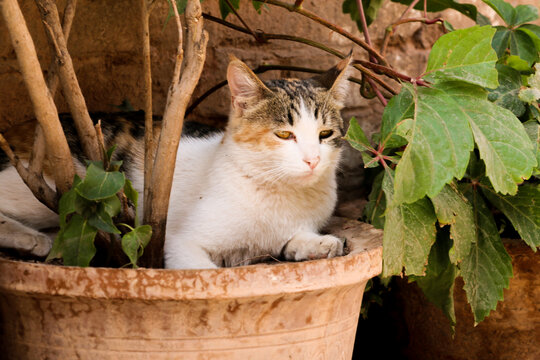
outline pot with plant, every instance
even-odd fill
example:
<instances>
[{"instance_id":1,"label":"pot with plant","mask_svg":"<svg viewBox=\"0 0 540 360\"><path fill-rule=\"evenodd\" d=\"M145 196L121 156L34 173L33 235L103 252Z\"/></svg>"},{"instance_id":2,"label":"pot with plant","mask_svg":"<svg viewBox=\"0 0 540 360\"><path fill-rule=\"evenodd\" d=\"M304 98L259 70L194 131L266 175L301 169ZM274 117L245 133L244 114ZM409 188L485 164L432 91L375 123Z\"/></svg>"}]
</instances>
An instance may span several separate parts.
<instances>
[{"instance_id":1,"label":"pot with plant","mask_svg":"<svg viewBox=\"0 0 540 360\"><path fill-rule=\"evenodd\" d=\"M135 357L230 358L249 357L350 358L362 295L367 280L380 272L380 232L363 223L349 222L333 235L316 233L329 218L336 200L335 168L339 159L342 126L340 114L350 57L329 71L311 80L263 83L241 61L232 59L228 74L233 110L227 132L202 139L180 142L185 109L202 70L208 36L204 30L199 1L190 1L183 9L188 30L184 56L180 18L176 1L170 3L178 28L179 43L177 60L161 126L154 126L150 105L144 109L145 145L136 142L137 115L115 115L113 121L102 113L94 126L81 93L66 44L75 3L68 0L62 28L56 5L49 0L35 0L56 59L46 83L17 1L5 0L0 5L37 118L33 151L26 153L17 136L0 137L1 146L12 167L2 164L2 183L13 190L2 195L1 244L39 256L50 246L48 238L30 227L53 223L58 211L60 228L46 260L64 266L0 259L1 273L2 344L8 358L131 358ZM148 64L148 13L155 3L141 1L147 105L152 104ZM57 72L73 116L59 118L52 97ZM220 266L242 265L281 255L282 260L309 261L216 269ZM142 222L138 214L138 188L143 194ZM167 224L168 237L164 247L167 214L177 216ZM257 198L241 197L238 193L240 187ZM82 154L78 154L74 132L78 132ZM301 96L291 97L287 91L292 88ZM150 269L164 266L189 270ZM111 264L135 269L110 269ZM173 186L174 164L179 169ZM246 203L259 204L248 212ZM23 182L42 204L31 197ZM145 163L143 188L141 164ZM291 192L281 194L284 184ZM168 206L170 196L178 202ZM346 249L341 236L348 239ZM21 179L13 178L16 169Z\"/></svg>"}]
</instances>

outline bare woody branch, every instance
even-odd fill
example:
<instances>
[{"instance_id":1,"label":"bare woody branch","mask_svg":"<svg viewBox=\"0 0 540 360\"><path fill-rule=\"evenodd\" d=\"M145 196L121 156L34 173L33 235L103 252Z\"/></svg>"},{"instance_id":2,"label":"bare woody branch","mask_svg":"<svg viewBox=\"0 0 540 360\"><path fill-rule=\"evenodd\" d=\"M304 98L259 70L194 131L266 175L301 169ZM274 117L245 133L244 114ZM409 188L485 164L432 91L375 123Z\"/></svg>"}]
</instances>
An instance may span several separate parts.
<instances>
[{"instance_id":1,"label":"bare woody branch","mask_svg":"<svg viewBox=\"0 0 540 360\"><path fill-rule=\"evenodd\" d=\"M141 28L143 64L143 85L144 101L145 125L145 134L144 138L145 146L144 177L144 199L143 204L147 202L148 194L148 189L150 185L155 149L153 129L152 89L151 65L150 48L149 25L150 6L153 5L146 0L140 0L141 16Z\"/></svg>"},{"instance_id":2,"label":"bare woody branch","mask_svg":"<svg viewBox=\"0 0 540 360\"><path fill-rule=\"evenodd\" d=\"M41 200L44 204L52 210L56 211L58 203L57 199L56 192L49 187L43 178L41 174L37 174L30 171L26 168L24 166L18 157L13 152L4 137L0 133L0 147L7 155L11 163L16 169L22 179L32 191L37 198Z\"/></svg>"},{"instance_id":3,"label":"bare woody branch","mask_svg":"<svg viewBox=\"0 0 540 360\"><path fill-rule=\"evenodd\" d=\"M24 81L29 93L36 117L43 129L51 163L55 164L53 175L57 188L62 192L68 191L71 186L74 174L74 169L68 145L61 126L54 101L46 85L41 69L33 42L18 4L17 0L2 0L0 4L2 14L13 44ZM39 194L38 184L28 184L35 195Z\"/></svg>"},{"instance_id":4,"label":"bare woody branch","mask_svg":"<svg viewBox=\"0 0 540 360\"><path fill-rule=\"evenodd\" d=\"M49 42L53 48L58 66L58 72L64 95L70 108L74 121L85 155L92 160L102 160L102 155L98 143L95 130L91 119L74 70L72 61L67 49L67 43L63 33L57 8L55 4L52 0L35 0L43 22Z\"/></svg>"},{"instance_id":5,"label":"bare woody branch","mask_svg":"<svg viewBox=\"0 0 540 360\"><path fill-rule=\"evenodd\" d=\"M28 168L29 171L38 174L42 174L42 168L45 155L45 150L46 146L45 139L41 126L37 124L35 132L34 141L32 152ZM77 0L68 0L64 10L62 25L64 36L67 40L69 37L77 4ZM47 79L47 84L53 100L58 87L58 70L56 62L54 58L49 65Z\"/></svg>"},{"instance_id":6,"label":"bare woody branch","mask_svg":"<svg viewBox=\"0 0 540 360\"><path fill-rule=\"evenodd\" d=\"M200 1L188 1L185 14L185 18L187 25L187 31L186 54L184 60L184 69L179 82L170 85L167 103L163 118L163 125L157 149L152 176L152 184L149 190L148 203L144 204L144 222L152 226L153 231L152 238L141 259L142 266L163 267L163 245L165 237L166 224L169 200L174 172L174 167L186 109L192 94L201 74L204 64L208 39L208 34L203 28L203 22ZM177 57L177 61L181 58Z\"/></svg>"}]
</instances>

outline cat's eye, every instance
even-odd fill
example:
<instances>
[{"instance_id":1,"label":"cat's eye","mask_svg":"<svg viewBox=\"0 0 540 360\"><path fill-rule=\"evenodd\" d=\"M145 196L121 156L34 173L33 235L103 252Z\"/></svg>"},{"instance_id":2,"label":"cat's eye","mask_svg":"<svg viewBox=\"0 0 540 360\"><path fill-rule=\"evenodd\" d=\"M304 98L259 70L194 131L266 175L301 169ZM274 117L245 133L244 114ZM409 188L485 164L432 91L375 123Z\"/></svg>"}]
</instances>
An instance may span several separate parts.
<instances>
[{"instance_id":1,"label":"cat's eye","mask_svg":"<svg viewBox=\"0 0 540 360\"><path fill-rule=\"evenodd\" d=\"M276 131L275 134L278 137L285 140L289 140L294 138L294 134L292 132L288 131Z\"/></svg>"},{"instance_id":2,"label":"cat's eye","mask_svg":"<svg viewBox=\"0 0 540 360\"><path fill-rule=\"evenodd\" d=\"M324 130L319 133L319 138L320 140L328 138L333 135L333 130Z\"/></svg>"}]
</instances>

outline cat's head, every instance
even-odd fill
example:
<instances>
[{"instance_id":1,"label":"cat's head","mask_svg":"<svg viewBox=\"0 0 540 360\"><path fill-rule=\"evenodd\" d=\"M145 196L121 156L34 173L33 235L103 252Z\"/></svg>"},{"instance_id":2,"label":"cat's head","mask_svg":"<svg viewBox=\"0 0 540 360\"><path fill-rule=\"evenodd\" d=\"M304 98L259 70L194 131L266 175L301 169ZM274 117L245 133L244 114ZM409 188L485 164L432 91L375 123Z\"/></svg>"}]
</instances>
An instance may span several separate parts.
<instances>
[{"instance_id":1,"label":"cat's head","mask_svg":"<svg viewBox=\"0 0 540 360\"><path fill-rule=\"evenodd\" d=\"M310 184L329 172L334 172L340 156L340 149L344 132L340 111L347 94L348 84L347 75L350 62L349 56L323 74L306 80L290 79L271 80L264 83L240 60L232 58L227 71L227 77L231 95L231 113L227 131L229 140L233 142L239 154L234 158L247 174L264 182L282 182L302 184Z\"/></svg>"}]
</instances>

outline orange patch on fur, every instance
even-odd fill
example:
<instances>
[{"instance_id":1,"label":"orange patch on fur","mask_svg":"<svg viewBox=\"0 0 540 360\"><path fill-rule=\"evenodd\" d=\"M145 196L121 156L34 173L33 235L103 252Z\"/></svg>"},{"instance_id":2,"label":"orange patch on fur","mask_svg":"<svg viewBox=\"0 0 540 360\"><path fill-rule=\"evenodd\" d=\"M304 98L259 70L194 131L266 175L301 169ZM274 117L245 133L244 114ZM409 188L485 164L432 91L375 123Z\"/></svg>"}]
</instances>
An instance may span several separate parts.
<instances>
[{"instance_id":1,"label":"orange patch on fur","mask_svg":"<svg viewBox=\"0 0 540 360\"><path fill-rule=\"evenodd\" d=\"M279 144L278 140L271 136L272 130L268 128L260 126L249 126L244 125L236 128L233 136L233 140L238 143L242 143L247 144L254 148L272 149L278 146Z\"/></svg>"}]
</instances>

